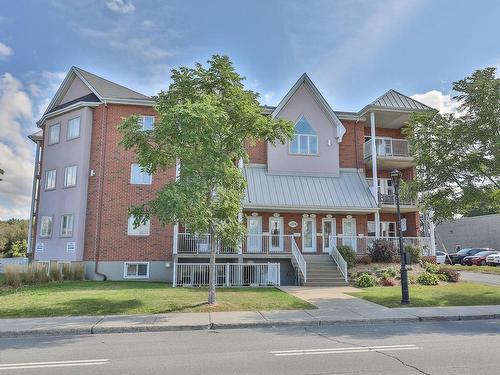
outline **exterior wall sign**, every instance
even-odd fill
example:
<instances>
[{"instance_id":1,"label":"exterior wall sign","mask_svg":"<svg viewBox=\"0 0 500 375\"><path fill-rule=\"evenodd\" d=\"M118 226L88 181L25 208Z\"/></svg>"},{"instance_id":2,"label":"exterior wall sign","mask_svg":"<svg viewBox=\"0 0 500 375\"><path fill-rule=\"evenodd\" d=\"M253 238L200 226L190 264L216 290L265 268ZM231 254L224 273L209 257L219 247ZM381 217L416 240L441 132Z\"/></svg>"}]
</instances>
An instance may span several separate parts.
<instances>
[{"instance_id":1,"label":"exterior wall sign","mask_svg":"<svg viewBox=\"0 0 500 375\"><path fill-rule=\"evenodd\" d=\"M299 224L295 221L290 221L288 224L288 226L292 228L296 228L298 225Z\"/></svg>"},{"instance_id":2,"label":"exterior wall sign","mask_svg":"<svg viewBox=\"0 0 500 375\"><path fill-rule=\"evenodd\" d=\"M43 253L44 251L44 243L42 242L37 242L36 244L35 251L38 253Z\"/></svg>"}]
</instances>

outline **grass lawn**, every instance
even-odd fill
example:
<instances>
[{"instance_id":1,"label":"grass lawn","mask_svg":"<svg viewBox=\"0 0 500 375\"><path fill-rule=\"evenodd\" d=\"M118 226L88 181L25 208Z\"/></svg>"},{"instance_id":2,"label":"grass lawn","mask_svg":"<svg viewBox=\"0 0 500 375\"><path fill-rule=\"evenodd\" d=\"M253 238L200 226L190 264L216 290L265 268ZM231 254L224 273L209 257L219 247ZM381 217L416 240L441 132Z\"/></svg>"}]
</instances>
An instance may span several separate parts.
<instances>
[{"instance_id":1,"label":"grass lawn","mask_svg":"<svg viewBox=\"0 0 500 375\"><path fill-rule=\"evenodd\" d=\"M447 265L444 267L460 271L467 271L481 273L492 274L496 274L500 275L500 267L490 266L468 266L456 265L450 266L452 265Z\"/></svg>"},{"instance_id":2,"label":"grass lawn","mask_svg":"<svg viewBox=\"0 0 500 375\"><path fill-rule=\"evenodd\" d=\"M0 293L0 318L92 315L111 314L146 314L178 312L227 311L311 309L315 307L307 302L275 288L217 288L217 305L213 307L206 306L207 294L207 288L173 288L164 283L138 282L108 282L83 281L76 282L52 283L34 287L26 287L16 290L11 289Z\"/></svg>"},{"instance_id":3,"label":"grass lawn","mask_svg":"<svg viewBox=\"0 0 500 375\"><path fill-rule=\"evenodd\" d=\"M401 286L387 287L377 287L365 288L361 292L349 293L352 295L390 308L397 307L424 307L447 306L495 305L500 303L500 289L498 286L465 282L442 284L435 286L410 285L410 296L411 304L404 306L400 305L401 295Z\"/></svg>"}]
</instances>

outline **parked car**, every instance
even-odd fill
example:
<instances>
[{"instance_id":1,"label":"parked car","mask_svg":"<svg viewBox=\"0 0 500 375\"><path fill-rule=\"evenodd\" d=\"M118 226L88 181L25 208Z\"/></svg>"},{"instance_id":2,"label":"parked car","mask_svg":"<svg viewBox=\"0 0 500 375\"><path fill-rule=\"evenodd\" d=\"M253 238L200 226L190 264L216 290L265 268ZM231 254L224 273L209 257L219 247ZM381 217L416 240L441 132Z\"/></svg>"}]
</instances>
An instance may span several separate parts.
<instances>
[{"instance_id":1,"label":"parked car","mask_svg":"<svg viewBox=\"0 0 500 375\"><path fill-rule=\"evenodd\" d=\"M447 257L446 262L448 264L463 264L462 262L465 257L470 256L476 255L478 253L484 251L494 251L493 249L487 248L466 248L461 250L454 254L449 254L449 257Z\"/></svg>"},{"instance_id":2,"label":"parked car","mask_svg":"<svg viewBox=\"0 0 500 375\"><path fill-rule=\"evenodd\" d=\"M436 251L436 263L438 264L442 264L446 263L446 261L449 255L446 252L442 251Z\"/></svg>"},{"instance_id":3,"label":"parked car","mask_svg":"<svg viewBox=\"0 0 500 375\"><path fill-rule=\"evenodd\" d=\"M486 260L487 256L498 253L495 251L483 251L479 252L474 255L463 258L462 263L464 265L472 266L473 265L479 266L479 265L483 266L486 265Z\"/></svg>"},{"instance_id":4,"label":"parked car","mask_svg":"<svg viewBox=\"0 0 500 375\"><path fill-rule=\"evenodd\" d=\"M496 252L498 253L492 254L486 257L486 264L492 266L496 266L500 265L500 252Z\"/></svg>"}]
</instances>

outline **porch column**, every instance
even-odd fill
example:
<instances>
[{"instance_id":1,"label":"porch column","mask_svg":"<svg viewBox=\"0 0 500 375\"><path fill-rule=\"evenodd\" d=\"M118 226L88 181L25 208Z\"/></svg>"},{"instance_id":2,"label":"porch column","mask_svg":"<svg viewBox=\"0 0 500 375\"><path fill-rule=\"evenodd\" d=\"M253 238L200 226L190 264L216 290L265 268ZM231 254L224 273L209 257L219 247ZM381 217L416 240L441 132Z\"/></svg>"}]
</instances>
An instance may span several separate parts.
<instances>
[{"instance_id":1,"label":"porch column","mask_svg":"<svg viewBox=\"0 0 500 375\"><path fill-rule=\"evenodd\" d=\"M433 220L433 213L431 210L428 215L429 219L429 228L430 244L430 248L431 256L435 256L436 252L435 241L435 226Z\"/></svg>"},{"instance_id":2,"label":"porch column","mask_svg":"<svg viewBox=\"0 0 500 375\"><path fill-rule=\"evenodd\" d=\"M178 250L178 230L179 232L178 224L175 224L173 230L173 253L174 255L177 254Z\"/></svg>"},{"instance_id":3,"label":"porch column","mask_svg":"<svg viewBox=\"0 0 500 375\"><path fill-rule=\"evenodd\" d=\"M241 225L243 221L243 211L241 207L240 210L238 214L238 221ZM244 166L242 157L238 161L238 166L239 170L243 173L243 166ZM238 247L238 254L242 254L242 248L243 246L241 238L237 245Z\"/></svg>"},{"instance_id":4,"label":"porch column","mask_svg":"<svg viewBox=\"0 0 500 375\"><path fill-rule=\"evenodd\" d=\"M373 184L372 189L372 193L374 197L378 206L378 187L377 164L377 156L376 143L375 136L376 138L375 125L376 127L375 120L375 114L372 110L370 113L371 137L370 141L371 145L372 169L372 178Z\"/></svg>"},{"instance_id":5,"label":"porch column","mask_svg":"<svg viewBox=\"0 0 500 375\"><path fill-rule=\"evenodd\" d=\"M34 222L33 218L35 213L37 196L37 186L41 171L40 170L40 150L41 146L40 141L36 141L36 150L32 189L30 212L27 245L27 254L33 254L33 228ZM36 219L35 224L38 225L37 221ZM38 219L38 212L37 217Z\"/></svg>"},{"instance_id":6,"label":"porch column","mask_svg":"<svg viewBox=\"0 0 500 375\"><path fill-rule=\"evenodd\" d=\"M380 215L379 211L377 211L374 213L375 223L375 237L377 240L380 236Z\"/></svg>"}]
</instances>

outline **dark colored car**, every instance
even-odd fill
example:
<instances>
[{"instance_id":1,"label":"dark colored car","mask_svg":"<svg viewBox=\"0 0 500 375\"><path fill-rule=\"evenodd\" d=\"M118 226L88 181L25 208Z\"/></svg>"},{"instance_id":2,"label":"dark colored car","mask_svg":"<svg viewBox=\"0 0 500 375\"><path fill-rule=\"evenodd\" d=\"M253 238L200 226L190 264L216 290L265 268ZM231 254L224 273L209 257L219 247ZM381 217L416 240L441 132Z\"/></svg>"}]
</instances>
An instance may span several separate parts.
<instances>
[{"instance_id":1,"label":"dark colored car","mask_svg":"<svg viewBox=\"0 0 500 375\"><path fill-rule=\"evenodd\" d=\"M465 257L472 256L480 252L485 251L493 251L493 249L487 248L466 248L461 250L454 254L449 254L449 257L447 257L446 262L448 264L458 264L462 264L462 262Z\"/></svg>"},{"instance_id":2,"label":"dark colored car","mask_svg":"<svg viewBox=\"0 0 500 375\"><path fill-rule=\"evenodd\" d=\"M486 265L486 257L489 255L494 254L497 252L495 251L482 251L480 252L479 252L474 255L463 258L462 263L464 265L472 266L473 265L479 266L479 265L483 266Z\"/></svg>"}]
</instances>

